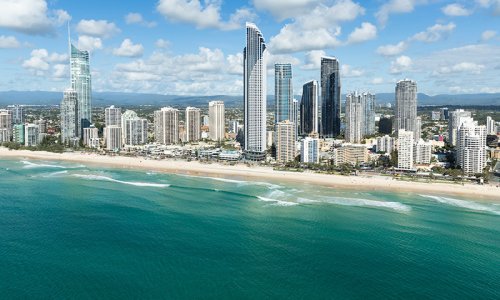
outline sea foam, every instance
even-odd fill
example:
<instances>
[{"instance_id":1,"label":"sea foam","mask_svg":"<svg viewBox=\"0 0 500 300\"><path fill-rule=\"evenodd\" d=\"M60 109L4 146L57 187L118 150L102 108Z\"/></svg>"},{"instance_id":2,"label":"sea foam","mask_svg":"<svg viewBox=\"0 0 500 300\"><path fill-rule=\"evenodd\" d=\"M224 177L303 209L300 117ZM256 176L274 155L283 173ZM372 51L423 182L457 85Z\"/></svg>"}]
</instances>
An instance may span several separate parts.
<instances>
[{"instance_id":1,"label":"sea foam","mask_svg":"<svg viewBox=\"0 0 500 300\"><path fill-rule=\"evenodd\" d=\"M24 161L20 161L24 164L24 167L22 167L26 169L37 168L55 168L66 169L81 168L85 167L84 165L74 166L70 166L56 165L39 163L35 163L28 161L22 160Z\"/></svg>"},{"instance_id":2,"label":"sea foam","mask_svg":"<svg viewBox=\"0 0 500 300\"><path fill-rule=\"evenodd\" d=\"M252 181L248 181L232 179L218 177L202 176L189 175L179 174L179 176L187 177L191 177L205 179L213 180L223 182L229 183L233 183L239 185L259 185L266 186L270 189L276 189L282 187L279 185L273 184L265 182Z\"/></svg>"},{"instance_id":3,"label":"sea foam","mask_svg":"<svg viewBox=\"0 0 500 300\"><path fill-rule=\"evenodd\" d=\"M300 203L294 202L284 201L267 197L257 196L258 199L265 202L269 202L273 203L270 205L279 206L294 206L299 204Z\"/></svg>"},{"instance_id":4,"label":"sea foam","mask_svg":"<svg viewBox=\"0 0 500 300\"><path fill-rule=\"evenodd\" d=\"M439 203L445 204L457 207L465 208L467 209L476 211L494 213L492 214L500 215L500 210L496 209L493 204L492 206L471 201L470 201L438 196L428 195L421 195L419 196L429 199L431 199Z\"/></svg>"},{"instance_id":5,"label":"sea foam","mask_svg":"<svg viewBox=\"0 0 500 300\"><path fill-rule=\"evenodd\" d=\"M161 188L168 187L171 185L167 184L152 183L140 182L135 182L123 181L115 179L110 177L99 175L91 175L77 174L73 174L72 176L88 180L101 181L106 181L124 184L129 185L144 187L156 187Z\"/></svg>"},{"instance_id":6,"label":"sea foam","mask_svg":"<svg viewBox=\"0 0 500 300\"><path fill-rule=\"evenodd\" d=\"M411 207L402 203L398 202L394 202L373 200L358 198L334 197L320 197L324 200L322 202L333 204L346 206L367 207L376 208L389 209L394 210L400 212L407 212L411 211Z\"/></svg>"}]
</instances>

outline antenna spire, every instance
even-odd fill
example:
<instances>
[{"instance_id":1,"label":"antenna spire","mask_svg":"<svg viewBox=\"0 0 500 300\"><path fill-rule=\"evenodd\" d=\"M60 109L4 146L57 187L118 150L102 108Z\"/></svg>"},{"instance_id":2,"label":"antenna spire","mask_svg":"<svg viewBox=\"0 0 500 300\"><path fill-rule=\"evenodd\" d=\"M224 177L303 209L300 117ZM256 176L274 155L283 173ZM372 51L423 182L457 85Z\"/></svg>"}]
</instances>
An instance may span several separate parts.
<instances>
[{"instance_id":1,"label":"antenna spire","mask_svg":"<svg viewBox=\"0 0 500 300\"><path fill-rule=\"evenodd\" d=\"M69 67L70 83L70 87L71 85L71 38L70 25L70 21L67 22L68 40L69 62Z\"/></svg>"}]
</instances>

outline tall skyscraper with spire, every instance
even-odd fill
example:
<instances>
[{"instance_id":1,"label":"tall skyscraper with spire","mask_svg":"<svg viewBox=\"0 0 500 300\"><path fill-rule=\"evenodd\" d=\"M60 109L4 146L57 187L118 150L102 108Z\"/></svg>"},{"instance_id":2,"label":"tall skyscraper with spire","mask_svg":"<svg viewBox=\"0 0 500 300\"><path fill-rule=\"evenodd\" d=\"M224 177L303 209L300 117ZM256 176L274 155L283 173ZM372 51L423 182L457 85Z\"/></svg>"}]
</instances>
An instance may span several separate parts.
<instances>
[{"instance_id":1,"label":"tall skyscraper with spire","mask_svg":"<svg viewBox=\"0 0 500 300\"><path fill-rule=\"evenodd\" d=\"M80 50L73 45L71 41L68 28L68 37L70 56L70 68L71 88L77 93L78 101L78 129L79 127L78 137L82 138L83 134L83 128L89 128L92 121L92 105L91 107L92 97L91 78L89 56L89 52L84 50Z\"/></svg>"},{"instance_id":2,"label":"tall skyscraper with spire","mask_svg":"<svg viewBox=\"0 0 500 300\"><path fill-rule=\"evenodd\" d=\"M265 159L266 143L266 130L267 98L266 64L267 50L264 38L261 32L255 24L251 23L246 23L246 46L244 50L244 141L245 157L250 160L261 160Z\"/></svg>"},{"instance_id":3,"label":"tall skyscraper with spire","mask_svg":"<svg viewBox=\"0 0 500 300\"><path fill-rule=\"evenodd\" d=\"M321 126L320 130L323 137L328 138L332 138L337 137L340 133L340 128L341 124L340 120L341 104L341 91L340 74L339 61L333 57L322 57L321 60Z\"/></svg>"}]
</instances>

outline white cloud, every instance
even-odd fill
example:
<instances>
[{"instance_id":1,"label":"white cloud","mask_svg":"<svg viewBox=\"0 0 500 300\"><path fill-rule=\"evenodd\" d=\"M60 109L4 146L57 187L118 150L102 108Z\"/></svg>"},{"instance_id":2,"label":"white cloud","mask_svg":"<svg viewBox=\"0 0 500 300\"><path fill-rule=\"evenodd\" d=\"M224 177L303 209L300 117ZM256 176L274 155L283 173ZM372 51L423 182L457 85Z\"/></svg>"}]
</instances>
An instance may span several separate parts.
<instances>
[{"instance_id":1,"label":"white cloud","mask_svg":"<svg viewBox=\"0 0 500 300\"><path fill-rule=\"evenodd\" d=\"M168 40L160 39L162 38L158 39L155 43L155 46L158 48L163 48L161 49L168 48L170 46L170 42Z\"/></svg>"},{"instance_id":2,"label":"white cloud","mask_svg":"<svg viewBox=\"0 0 500 300\"><path fill-rule=\"evenodd\" d=\"M53 66L53 77L56 78L68 78L69 76L69 69L67 64L57 64Z\"/></svg>"},{"instance_id":3,"label":"white cloud","mask_svg":"<svg viewBox=\"0 0 500 300\"><path fill-rule=\"evenodd\" d=\"M463 73L476 74L480 74L481 72L485 67L484 65L468 62L462 62L451 66L447 66L439 68L436 72L438 74Z\"/></svg>"},{"instance_id":4,"label":"white cloud","mask_svg":"<svg viewBox=\"0 0 500 300\"><path fill-rule=\"evenodd\" d=\"M488 8L493 7L493 14L498 15L500 15L500 0L476 0L476 4L477 2L481 7Z\"/></svg>"},{"instance_id":5,"label":"white cloud","mask_svg":"<svg viewBox=\"0 0 500 300\"><path fill-rule=\"evenodd\" d=\"M18 40L13 36L7 36L1 35L0 38L0 49L11 48L19 48L20 46L20 44Z\"/></svg>"},{"instance_id":6,"label":"white cloud","mask_svg":"<svg viewBox=\"0 0 500 300\"><path fill-rule=\"evenodd\" d=\"M386 84L385 83L385 82L384 78L380 77L376 77L372 79L370 83L376 85Z\"/></svg>"},{"instance_id":7,"label":"white cloud","mask_svg":"<svg viewBox=\"0 0 500 300\"><path fill-rule=\"evenodd\" d=\"M450 4L442 8L442 10L445 15L452 16L467 16L471 14L472 12L468 10L463 6L462 5L457 3L452 3L454 4Z\"/></svg>"},{"instance_id":8,"label":"white cloud","mask_svg":"<svg viewBox=\"0 0 500 300\"><path fill-rule=\"evenodd\" d=\"M387 22L390 14L395 14L408 13L413 11L416 5L421 3L425 3L425 0L389 0L388 2L382 5L375 15L380 24L384 27Z\"/></svg>"},{"instance_id":9,"label":"white cloud","mask_svg":"<svg viewBox=\"0 0 500 300\"><path fill-rule=\"evenodd\" d=\"M221 1L215 0L206 0L202 4L200 0L160 0L157 6L157 10L169 21L193 24L198 28L215 28L223 30L232 30L240 28L244 22L253 20L256 15L247 9L242 8L238 10L230 16L229 21L225 22L221 20L220 9Z\"/></svg>"},{"instance_id":10,"label":"white cloud","mask_svg":"<svg viewBox=\"0 0 500 300\"><path fill-rule=\"evenodd\" d=\"M305 12L311 7L319 2L319 0L275 0L271 1L267 0L253 0L254 6L259 10L264 10L268 11L279 20L283 20L287 18L294 17Z\"/></svg>"},{"instance_id":11,"label":"white cloud","mask_svg":"<svg viewBox=\"0 0 500 300\"><path fill-rule=\"evenodd\" d=\"M76 29L79 34L85 35L102 38L109 38L115 34L120 32L120 30L114 23L103 20L84 20L86 19L80 21L77 25Z\"/></svg>"},{"instance_id":12,"label":"white cloud","mask_svg":"<svg viewBox=\"0 0 500 300\"><path fill-rule=\"evenodd\" d=\"M302 67L302 69L309 70L319 69L321 65L321 57L322 57L326 56L326 52L322 50L313 50L306 53L305 57L306 62Z\"/></svg>"},{"instance_id":13,"label":"white cloud","mask_svg":"<svg viewBox=\"0 0 500 300\"><path fill-rule=\"evenodd\" d=\"M68 60L68 56L65 54L61 54L55 53L49 54L47 50L42 48L43 49L34 49L31 53L31 57L23 62L22 65L23 67L32 71L37 75L41 75L44 74L44 71L48 71L52 63L59 64Z\"/></svg>"},{"instance_id":14,"label":"white cloud","mask_svg":"<svg viewBox=\"0 0 500 300\"><path fill-rule=\"evenodd\" d=\"M98 49L102 49L103 46L101 38L84 35L80 36L79 35L78 44L78 48L82 50L93 51Z\"/></svg>"},{"instance_id":15,"label":"white cloud","mask_svg":"<svg viewBox=\"0 0 500 300\"><path fill-rule=\"evenodd\" d=\"M451 22L445 25L443 24L436 24L428 28L424 31L418 33L413 36L410 40L414 40L423 42L428 43L435 42L447 38L453 31L457 26Z\"/></svg>"},{"instance_id":16,"label":"white cloud","mask_svg":"<svg viewBox=\"0 0 500 300\"><path fill-rule=\"evenodd\" d=\"M392 44L381 46L377 48L377 53L384 56L395 56L400 54L406 50L408 46L407 42L402 41L397 44Z\"/></svg>"},{"instance_id":17,"label":"white cloud","mask_svg":"<svg viewBox=\"0 0 500 300\"><path fill-rule=\"evenodd\" d=\"M44 35L47 34L53 34L54 28L53 20L49 18L47 4L45 0L2 0L0 4L1 7L0 12L0 27L1 27L28 34L33 34L35 35L40 34Z\"/></svg>"},{"instance_id":18,"label":"white cloud","mask_svg":"<svg viewBox=\"0 0 500 300\"><path fill-rule=\"evenodd\" d=\"M364 70L358 69L356 69L351 66L347 64L342 64L341 69L341 76L349 78L350 77L359 77L364 75Z\"/></svg>"},{"instance_id":19,"label":"white cloud","mask_svg":"<svg viewBox=\"0 0 500 300\"><path fill-rule=\"evenodd\" d=\"M349 35L348 39L348 43L358 43L370 40L375 39L377 35L377 27L372 24L367 22L363 22L361 26L361 27L354 28L356 29Z\"/></svg>"},{"instance_id":20,"label":"white cloud","mask_svg":"<svg viewBox=\"0 0 500 300\"><path fill-rule=\"evenodd\" d=\"M59 26L65 24L73 18L69 15L69 13L63 10L56 10L54 11L55 19L55 23Z\"/></svg>"},{"instance_id":21,"label":"white cloud","mask_svg":"<svg viewBox=\"0 0 500 300\"><path fill-rule=\"evenodd\" d=\"M341 32L341 28L338 24L342 22L354 20L365 12L364 8L350 0L337 0L330 6L320 3L313 9L309 9L295 18L293 22L285 25L276 36L272 37L269 44L272 53L286 53L334 48L342 44L338 39Z\"/></svg>"},{"instance_id":22,"label":"white cloud","mask_svg":"<svg viewBox=\"0 0 500 300\"><path fill-rule=\"evenodd\" d=\"M156 22L149 22L143 19L143 16L139 13L130 13L125 16L125 20L126 24L138 24L149 28L154 27L157 25Z\"/></svg>"},{"instance_id":23,"label":"white cloud","mask_svg":"<svg viewBox=\"0 0 500 300\"><path fill-rule=\"evenodd\" d=\"M396 60L391 62L390 73L393 74L400 74L410 69L413 63L412 59L410 57L402 55L397 58L396 59Z\"/></svg>"},{"instance_id":24,"label":"white cloud","mask_svg":"<svg viewBox=\"0 0 500 300\"><path fill-rule=\"evenodd\" d=\"M243 75L243 55L242 53L238 53L234 55L228 55L227 60L229 64L228 67L228 73L230 74L239 75Z\"/></svg>"},{"instance_id":25,"label":"white cloud","mask_svg":"<svg viewBox=\"0 0 500 300\"><path fill-rule=\"evenodd\" d=\"M488 41L495 37L497 34L497 32L492 30L487 30L482 33L481 38L482 41Z\"/></svg>"},{"instance_id":26,"label":"white cloud","mask_svg":"<svg viewBox=\"0 0 500 300\"><path fill-rule=\"evenodd\" d=\"M117 56L130 57L139 57L143 55L144 49L143 45L141 44L134 44L131 40L127 38L127 39L123 40L120 47L113 50L113 54Z\"/></svg>"}]
</instances>

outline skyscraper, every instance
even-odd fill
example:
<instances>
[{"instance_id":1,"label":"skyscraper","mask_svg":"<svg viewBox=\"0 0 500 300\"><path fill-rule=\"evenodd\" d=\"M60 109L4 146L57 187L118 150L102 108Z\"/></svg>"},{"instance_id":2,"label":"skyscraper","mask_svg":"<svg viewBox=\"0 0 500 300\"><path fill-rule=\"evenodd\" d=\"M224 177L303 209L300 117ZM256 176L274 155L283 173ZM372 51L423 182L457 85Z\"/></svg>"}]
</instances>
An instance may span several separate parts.
<instances>
[{"instance_id":1,"label":"skyscraper","mask_svg":"<svg viewBox=\"0 0 500 300\"><path fill-rule=\"evenodd\" d=\"M7 107L12 113L12 123L15 124L23 124L24 121L23 106L19 105L10 105Z\"/></svg>"},{"instance_id":2,"label":"skyscraper","mask_svg":"<svg viewBox=\"0 0 500 300\"><path fill-rule=\"evenodd\" d=\"M466 111L462 109L459 109L449 112L448 125L448 143L452 145L452 146L456 146L457 144L457 136L458 130L462 124L463 123L469 120L472 120L472 115L470 111Z\"/></svg>"},{"instance_id":3,"label":"skyscraper","mask_svg":"<svg viewBox=\"0 0 500 300\"><path fill-rule=\"evenodd\" d=\"M106 136L106 149L109 151L117 151L121 149L122 145L122 129L120 126L116 125L110 125L105 128Z\"/></svg>"},{"instance_id":4,"label":"skyscraper","mask_svg":"<svg viewBox=\"0 0 500 300\"><path fill-rule=\"evenodd\" d=\"M92 125L88 128L84 128L83 133L83 144L91 148L99 148L99 139L98 130L99 129Z\"/></svg>"},{"instance_id":5,"label":"skyscraper","mask_svg":"<svg viewBox=\"0 0 500 300\"><path fill-rule=\"evenodd\" d=\"M497 133L497 127L494 119L493 119L489 116L487 116L486 123L486 134L489 135L496 135Z\"/></svg>"},{"instance_id":6,"label":"skyscraper","mask_svg":"<svg viewBox=\"0 0 500 300\"><path fill-rule=\"evenodd\" d=\"M23 145L24 145L25 141L25 125L23 124L15 124L13 127L13 142Z\"/></svg>"},{"instance_id":7,"label":"skyscraper","mask_svg":"<svg viewBox=\"0 0 500 300\"><path fill-rule=\"evenodd\" d=\"M301 141L301 162L304 163L319 163L319 138L307 137Z\"/></svg>"},{"instance_id":8,"label":"skyscraper","mask_svg":"<svg viewBox=\"0 0 500 300\"><path fill-rule=\"evenodd\" d=\"M26 124L25 127L25 135L24 133L25 139L25 146L30 147L34 147L38 145L39 143L39 126L34 124Z\"/></svg>"},{"instance_id":9,"label":"skyscraper","mask_svg":"<svg viewBox=\"0 0 500 300\"><path fill-rule=\"evenodd\" d=\"M299 103L297 99L293 99L292 102L290 112L290 121L294 123L295 129L295 137L298 138L299 118Z\"/></svg>"},{"instance_id":10,"label":"skyscraper","mask_svg":"<svg viewBox=\"0 0 500 300\"><path fill-rule=\"evenodd\" d=\"M195 142L200 140L201 134L201 111L199 108L191 107L187 107L185 113L185 120L186 138L186 142Z\"/></svg>"},{"instance_id":11,"label":"skyscraper","mask_svg":"<svg viewBox=\"0 0 500 300\"><path fill-rule=\"evenodd\" d=\"M121 108L117 108L113 105L111 106L106 108L105 111L105 126L111 126L115 125L117 126L121 126Z\"/></svg>"},{"instance_id":12,"label":"skyscraper","mask_svg":"<svg viewBox=\"0 0 500 300\"><path fill-rule=\"evenodd\" d=\"M282 121L289 120L291 121L291 113L293 97L292 74L292 69L291 64L275 64L275 124L276 124Z\"/></svg>"},{"instance_id":13,"label":"skyscraper","mask_svg":"<svg viewBox=\"0 0 500 300\"><path fill-rule=\"evenodd\" d=\"M395 89L396 105L395 121L395 125L396 134L402 129L408 131L412 131L414 134L414 140L420 140L419 132L421 131L417 129L417 86L416 82L408 79L398 81Z\"/></svg>"},{"instance_id":14,"label":"skyscraper","mask_svg":"<svg viewBox=\"0 0 500 300\"><path fill-rule=\"evenodd\" d=\"M147 120L139 117L135 112L131 110L127 110L122 116L122 126L121 124L123 139L122 144L131 146L144 144L147 143L148 125Z\"/></svg>"},{"instance_id":15,"label":"skyscraper","mask_svg":"<svg viewBox=\"0 0 500 300\"><path fill-rule=\"evenodd\" d=\"M211 140L216 141L222 141L225 137L225 107L223 101L210 101L209 104L209 135Z\"/></svg>"},{"instance_id":16,"label":"skyscraper","mask_svg":"<svg viewBox=\"0 0 500 300\"><path fill-rule=\"evenodd\" d=\"M349 143L360 143L363 137L365 130L364 131L365 123L365 105L364 100L361 95L356 92L355 93L351 93L346 96L346 107L345 109L346 119L345 140Z\"/></svg>"},{"instance_id":17,"label":"skyscraper","mask_svg":"<svg viewBox=\"0 0 500 300\"><path fill-rule=\"evenodd\" d=\"M78 136L80 131L78 127L79 123L78 115L78 97L76 92L72 89L67 89L63 94L63 99L60 106L61 132L61 140L63 144L70 144L71 140Z\"/></svg>"},{"instance_id":18,"label":"skyscraper","mask_svg":"<svg viewBox=\"0 0 500 300\"><path fill-rule=\"evenodd\" d=\"M322 57L321 62L321 135L326 138L334 138L340 134L340 128L341 124L340 120L341 104L341 94L340 71L338 59L331 57Z\"/></svg>"},{"instance_id":19,"label":"skyscraper","mask_svg":"<svg viewBox=\"0 0 500 300\"><path fill-rule=\"evenodd\" d=\"M255 24L246 23L246 46L244 50L244 128L245 132L244 136L245 140L244 145L245 155L248 160L261 160L265 159L266 143L267 86L266 65L267 50L263 35Z\"/></svg>"},{"instance_id":20,"label":"skyscraper","mask_svg":"<svg viewBox=\"0 0 500 300\"><path fill-rule=\"evenodd\" d=\"M375 94L373 94L369 92L366 92L361 94L364 104L364 119L363 134L364 136L368 135L372 135L375 134Z\"/></svg>"},{"instance_id":21,"label":"skyscraper","mask_svg":"<svg viewBox=\"0 0 500 300\"><path fill-rule=\"evenodd\" d=\"M166 145L175 144L179 142L179 110L171 107L165 107L160 110L154 112L155 142Z\"/></svg>"},{"instance_id":22,"label":"skyscraper","mask_svg":"<svg viewBox=\"0 0 500 300\"><path fill-rule=\"evenodd\" d=\"M301 135L308 135L314 133L319 133L319 120L318 95L319 91L318 86L318 82L314 80L303 85L303 90L301 102L300 107L300 129Z\"/></svg>"},{"instance_id":23,"label":"skyscraper","mask_svg":"<svg viewBox=\"0 0 500 300\"><path fill-rule=\"evenodd\" d=\"M0 143L4 142L8 142L11 140L12 130L12 116L11 111L2 109L1 111L0 109Z\"/></svg>"},{"instance_id":24,"label":"skyscraper","mask_svg":"<svg viewBox=\"0 0 500 300\"><path fill-rule=\"evenodd\" d=\"M276 161L284 163L295 160L296 149L295 125L288 120L280 122L276 125Z\"/></svg>"},{"instance_id":25,"label":"skyscraper","mask_svg":"<svg viewBox=\"0 0 500 300\"><path fill-rule=\"evenodd\" d=\"M70 43L70 61L71 83L71 88L78 94L78 137L82 138L83 134L83 128L89 127L92 121L92 108L91 103L92 96L90 67L89 56L89 52L80 50Z\"/></svg>"},{"instance_id":26,"label":"skyscraper","mask_svg":"<svg viewBox=\"0 0 500 300\"><path fill-rule=\"evenodd\" d=\"M457 166L460 166L466 175L472 175L483 172L483 170L486 165L486 126L479 126L476 121L473 121L472 118L467 118L460 126L457 133L457 151L456 160Z\"/></svg>"},{"instance_id":27,"label":"skyscraper","mask_svg":"<svg viewBox=\"0 0 500 300\"><path fill-rule=\"evenodd\" d=\"M405 129L400 129L398 132L398 168L402 169L409 170L413 169L414 157L413 159L414 151L413 149L414 145L414 133L410 131L406 131Z\"/></svg>"}]
</instances>

